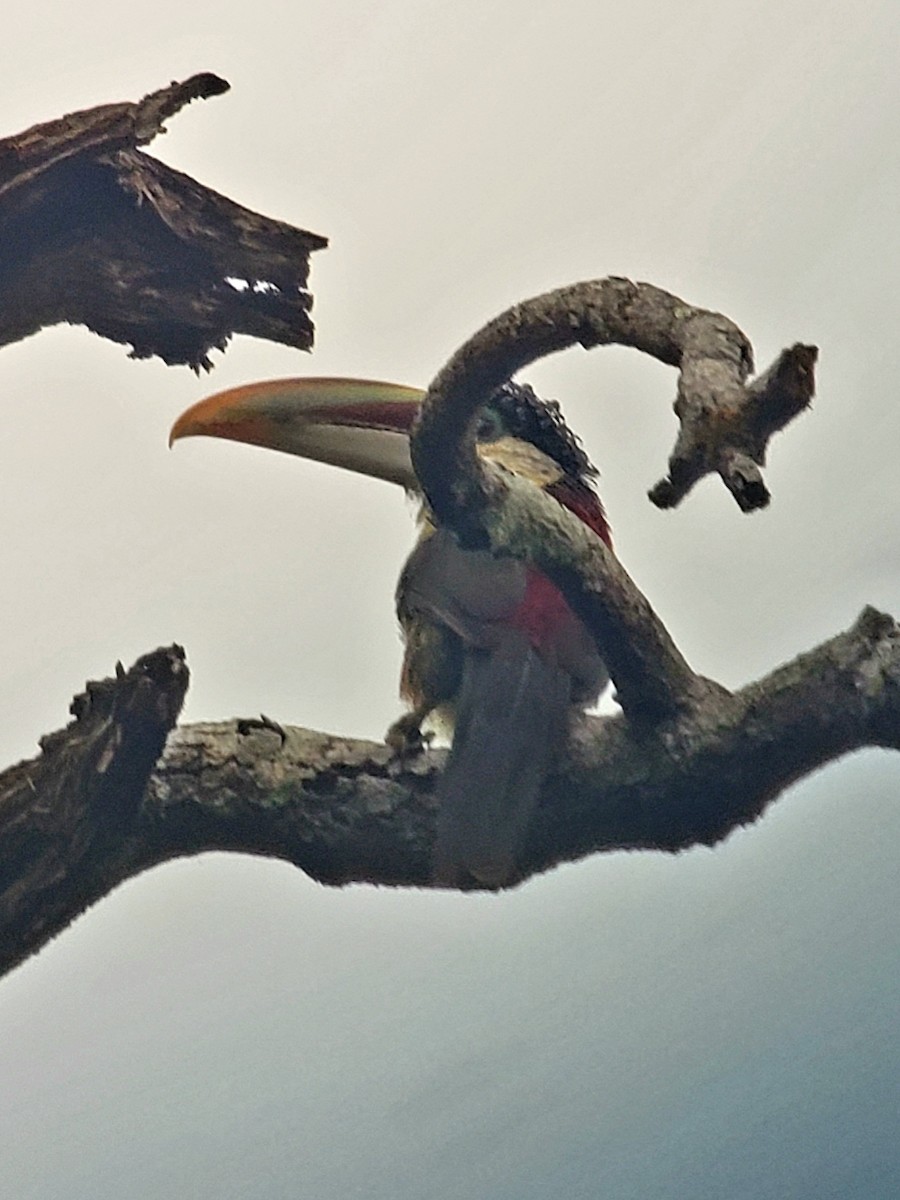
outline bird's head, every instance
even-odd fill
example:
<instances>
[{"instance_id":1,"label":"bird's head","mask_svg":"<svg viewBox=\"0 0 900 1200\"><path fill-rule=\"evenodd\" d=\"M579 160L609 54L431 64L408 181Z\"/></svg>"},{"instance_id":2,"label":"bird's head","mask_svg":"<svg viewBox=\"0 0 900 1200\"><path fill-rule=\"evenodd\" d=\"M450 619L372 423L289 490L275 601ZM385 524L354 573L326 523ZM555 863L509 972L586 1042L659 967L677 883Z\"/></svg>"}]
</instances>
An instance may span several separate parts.
<instances>
[{"instance_id":1,"label":"bird's head","mask_svg":"<svg viewBox=\"0 0 900 1200\"><path fill-rule=\"evenodd\" d=\"M244 385L206 398L185 411L172 426L169 443L190 436L213 436L252 444L331 464L399 484L412 491L418 488L409 455L409 436L425 394L421 389L376 381L333 378L297 378ZM477 430L478 450L483 456L546 486L563 479L588 488L597 473L575 436L565 424L558 403L540 400L529 386L508 382L496 391L480 413Z\"/></svg>"}]
</instances>

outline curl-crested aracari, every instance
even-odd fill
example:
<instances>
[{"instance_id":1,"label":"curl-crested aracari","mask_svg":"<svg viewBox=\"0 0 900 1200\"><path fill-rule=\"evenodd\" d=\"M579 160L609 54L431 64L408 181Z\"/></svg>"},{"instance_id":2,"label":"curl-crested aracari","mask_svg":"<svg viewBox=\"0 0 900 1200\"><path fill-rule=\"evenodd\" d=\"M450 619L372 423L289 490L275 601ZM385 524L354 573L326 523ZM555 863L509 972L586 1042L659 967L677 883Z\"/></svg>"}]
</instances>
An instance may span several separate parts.
<instances>
[{"instance_id":1,"label":"curl-crested aracari","mask_svg":"<svg viewBox=\"0 0 900 1200\"><path fill-rule=\"evenodd\" d=\"M406 646L400 689L411 710L390 729L387 740L400 750L421 743L420 727L427 718L453 730L452 749L436 790L438 809L434 862L434 880L450 885L502 886L514 876L516 859L545 777L566 740L571 714L594 703L609 679L594 640L553 583L528 562L461 547L452 531L435 525L426 505L422 508L419 539L401 574L395 599ZM424 393L418 389L371 381L309 378L280 380L234 388L197 403L175 422L169 440L204 434L254 444L341 466L418 490L409 455L409 435ZM563 420L557 403L541 401L528 386L510 383L497 390L480 415L477 436L479 455L535 483L576 515L611 547L609 528L594 486L596 471Z\"/></svg>"}]
</instances>

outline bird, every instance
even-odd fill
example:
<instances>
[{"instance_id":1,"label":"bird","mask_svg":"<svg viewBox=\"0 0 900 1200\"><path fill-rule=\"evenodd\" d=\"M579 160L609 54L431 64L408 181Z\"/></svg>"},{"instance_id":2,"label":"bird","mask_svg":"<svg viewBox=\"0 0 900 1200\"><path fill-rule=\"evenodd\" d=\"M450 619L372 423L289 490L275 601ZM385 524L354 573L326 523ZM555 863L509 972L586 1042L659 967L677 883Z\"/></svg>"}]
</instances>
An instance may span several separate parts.
<instances>
[{"instance_id":1,"label":"bird","mask_svg":"<svg viewBox=\"0 0 900 1200\"><path fill-rule=\"evenodd\" d=\"M400 690L409 710L393 724L385 739L401 757L422 749L438 729L453 736L446 765L436 784L436 828L431 867L432 882L446 887L498 889L516 882L517 863L544 783L566 744L572 717L595 703L610 679L594 638L555 584L530 562L462 545L453 531L437 522L422 497L410 458L410 435L425 393L421 389L373 380L307 377L247 384L207 397L183 412L171 429L170 442L195 435L226 438L336 465L400 485L420 499L418 539L400 574L396 595L397 613L405 645ZM508 382L495 391L477 416L476 449L481 458L533 483L577 517L612 550L610 526L596 490L597 470L564 420L558 402L541 400L527 384Z\"/></svg>"}]
</instances>

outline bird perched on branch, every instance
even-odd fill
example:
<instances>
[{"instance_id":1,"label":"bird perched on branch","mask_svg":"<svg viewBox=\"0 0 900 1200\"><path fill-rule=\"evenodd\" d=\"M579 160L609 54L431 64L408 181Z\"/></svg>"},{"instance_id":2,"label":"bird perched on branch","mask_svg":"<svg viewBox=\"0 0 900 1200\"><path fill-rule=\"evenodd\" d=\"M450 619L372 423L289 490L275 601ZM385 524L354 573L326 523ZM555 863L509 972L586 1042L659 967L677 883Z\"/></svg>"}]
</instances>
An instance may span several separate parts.
<instances>
[{"instance_id":1,"label":"bird perched on branch","mask_svg":"<svg viewBox=\"0 0 900 1200\"><path fill-rule=\"evenodd\" d=\"M402 753L422 746L421 725L428 720L453 730L452 750L436 789L438 808L433 870L435 881L449 885L499 887L514 879L516 861L544 779L565 743L571 714L594 703L609 679L594 639L553 583L529 562L462 547L452 531L436 524L426 505L422 506L418 541L402 571L397 590L397 609L406 644L400 691L411 710L390 729L387 741ZM421 390L365 380L309 378L272 381L235 388L198 402L175 422L169 440L202 434L254 444L341 466L419 491L409 454L409 436L424 394ZM597 472L564 421L557 403L541 401L529 387L510 382L497 390L478 416L477 451L483 458L532 482L575 514L611 547L609 527L594 485Z\"/></svg>"}]
</instances>

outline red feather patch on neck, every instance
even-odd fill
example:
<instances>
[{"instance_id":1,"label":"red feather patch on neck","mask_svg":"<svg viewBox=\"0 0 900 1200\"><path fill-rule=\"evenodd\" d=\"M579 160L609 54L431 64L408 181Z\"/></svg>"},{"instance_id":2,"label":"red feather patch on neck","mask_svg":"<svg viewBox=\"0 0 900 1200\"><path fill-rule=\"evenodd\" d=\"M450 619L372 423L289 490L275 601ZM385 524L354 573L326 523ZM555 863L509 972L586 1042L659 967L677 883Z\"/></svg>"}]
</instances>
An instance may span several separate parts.
<instances>
[{"instance_id":1,"label":"red feather patch on neck","mask_svg":"<svg viewBox=\"0 0 900 1200\"><path fill-rule=\"evenodd\" d=\"M611 550L613 549L610 528L601 501L590 487L564 478L547 486L546 491L596 533Z\"/></svg>"}]
</instances>

